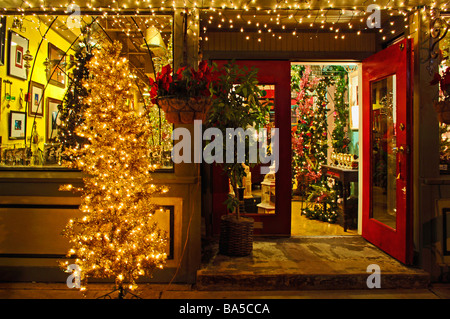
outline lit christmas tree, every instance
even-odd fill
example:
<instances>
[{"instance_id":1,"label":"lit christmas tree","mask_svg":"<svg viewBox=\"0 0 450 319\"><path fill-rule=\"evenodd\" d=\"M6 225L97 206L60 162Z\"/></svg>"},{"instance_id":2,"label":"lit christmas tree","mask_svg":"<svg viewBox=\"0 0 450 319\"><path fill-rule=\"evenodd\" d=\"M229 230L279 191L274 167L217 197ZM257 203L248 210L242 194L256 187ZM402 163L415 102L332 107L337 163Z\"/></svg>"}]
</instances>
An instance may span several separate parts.
<instances>
[{"instance_id":1,"label":"lit christmas tree","mask_svg":"<svg viewBox=\"0 0 450 319\"><path fill-rule=\"evenodd\" d=\"M319 77L312 74L311 66L294 65L291 73L293 81L292 88L296 95L296 101L295 110L298 121L296 127L292 133L292 154L293 183L297 183L297 189L302 196L306 196L307 207L302 212L306 217L332 223L337 220L337 196L334 186L329 185L322 175L321 166L327 163L327 150L328 146L327 125L328 102L327 89L332 83L329 77Z\"/></svg>"},{"instance_id":2,"label":"lit christmas tree","mask_svg":"<svg viewBox=\"0 0 450 319\"><path fill-rule=\"evenodd\" d=\"M137 288L136 279L142 276L151 276L155 268L162 268L166 260L166 235L155 222L154 214L160 209L151 202L154 195L167 192L167 188L152 184L149 140L151 132L147 114L137 114L130 102L132 98L131 90L134 81L126 59L119 57L122 45L118 42L106 45L100 50L95 50L93 58L88 63L89 74L93 75L83 84L90 93L85 100L88 106L84 113L85 120L82 126L78 127L75 133L89 141L82 149L67 149L65 154L77 160L67 162L67 166L83 170L86 176L83 188L76 188L71 185L62 185L61 190L82 192L80 209L83 214L81 218L70 220L64 231L72 246L68 253L68 257L75 257L75 264L79 267L82 285L81 289L85 291L88 277L101 278L113 278L120 295ZM62 265L65 269L70 262L66 261Z\"/></svg>"},{"instance_id":3,"label":"lit christmas tree","mask_svg":"<svg viewBox=\"0 0 450 319\"><path fill-rule=\"evenodd\" d=\"M58 139L61 144L61 149L63 152L67 149L74 149L83 147L87 140L75 134L75 129L83 124L84 120L83 114L87 106L85 99L88 95L88 91L82 84L83 81L88 79L89 73L87 68L87 64L92 57L92 51L95 46L92 36L92 25L88 25L83 28L82 32L83 36L80 42L74 48L75 51L73 64L69 65L71 81L64 97L62 105L59 106L59 114L60 124L58 128ZM70 161L74 161L63 154L63 160Z\"/></svg>"},{"instance_id":4,"label":"lit christmas tree","mask_svg":"<svg viewBox=\"0 0 450 319\"><path fill-rule=\"evenodd\" d=\"M296 95L296 104L294 108L298 119L296 129L292 131L293 151L292 162L294 183L297 182L298 187L302 193L308 192L310 185L319 182L321 175L321 165L326 163L327 151L327 101L326 96L327 80L322 78L312 76L310 66L293 66L292 71L293 83L292 88Z\"/></svg>"}]
</instances>

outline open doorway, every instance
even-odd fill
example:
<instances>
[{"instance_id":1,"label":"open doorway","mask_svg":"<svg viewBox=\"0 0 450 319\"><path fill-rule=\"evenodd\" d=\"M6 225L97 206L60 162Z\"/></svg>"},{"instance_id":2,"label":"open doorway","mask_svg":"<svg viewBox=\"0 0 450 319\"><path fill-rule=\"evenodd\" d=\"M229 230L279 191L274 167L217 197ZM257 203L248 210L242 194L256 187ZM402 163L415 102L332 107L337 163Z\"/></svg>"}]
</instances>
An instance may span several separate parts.
<instances>
[{"instance_id":1,"label":"open doorway","mask_svg":"<svg viewBox=\"0 0 450 319\"><path fill-rule=\"evenodd\" d=\"M359 192L358 177L358 160L360 156L359 132L361 95L359 82L361 78L359 74L361 67L356 63L291 63L291 105L292 163L291 236L330 236L357 235L360 223L358 196Z\"/></svg>"}]
</instances>

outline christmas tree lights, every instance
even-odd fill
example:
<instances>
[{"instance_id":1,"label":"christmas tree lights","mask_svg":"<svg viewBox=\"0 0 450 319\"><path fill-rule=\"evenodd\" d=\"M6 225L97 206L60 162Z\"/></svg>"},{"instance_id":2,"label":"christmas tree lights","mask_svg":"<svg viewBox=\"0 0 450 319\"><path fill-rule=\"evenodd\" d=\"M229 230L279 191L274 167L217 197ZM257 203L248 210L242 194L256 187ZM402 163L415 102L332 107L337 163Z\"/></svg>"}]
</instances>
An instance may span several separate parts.
<instances>
[{"instance_id":1,"label":"christmas tree lights","mask_svg":"<svg viewBox=\"0 0 450 319\"><path fill-rule=\"evenodd\" d=\"M294 107L298 121L292 133L292 155L293 184L297 184L297 191L300 195L305 196L307 207L300 212L309 218L332 223L336 222L338 211L336 185L331 185L322 176L321 166L327 163L328 137L327 130L328 98L327 89L335 82L328 76L317 76L313 74L310 66L293 65L291 70L292 80L292 88L296 95L296 103Z\"/></svg>"},{"instance_id":2,"label":"christmas tree lights","mask_svg":"<svg viewBox=\"0 0 450 319\"><path fill-rule=\"evenodd\" d=\"M101 50L96 50L88 65L90 77L83 85L90 92L85 101L88 105L84 113L85 122L76 129L76 133L89 141L83 148L66 150L66 154L77 160L66 162L69 167L80 169L85 173L84 186L80 188L69 185L62 186L60 190L81 192L81 202L80 209L84 216L77 219L70 220L63 232L72 245L67 256L75 259L75 263L80 269L82 286L80 290L86 290L87 278L113 278L118 289L132 290L137 288L136 279L142 276L150 276L156 268L162 268L165 263L167 256L165 251L167 240L165 232L160 229L154 219L154 213L160 209L151 202L155 195L167 192L167 187L153 185L150 172L153 168L149 156L152 151L148 144L152 130L146 114L137 114L130 102L132 95L133 78L126 58L120 58L121 43L106 44ZM67 268L69 261L61 263L62 267Z\"/></svg>"},{"instance_id":3,"label":"christmas tree lights","mask_svg":"<svg viewBox=\"0 0 450 319\"><path fill-rule=\"evenodd\" d=\"M88 90L81 84L84 80L88 79L89 73L87 68L87 64L92 56L92 50L94 46L91 41L91 26L89 25L84 27L82 31L83 35L82 40L74 47L75 53L75 59L73 65L68 66L72 70L70 76L71 80L68 90L64 97L63 104L59 106L59 114L60 124L58 128L58 139L61 143L61 149L63 152L67 149L74 149L83 147L87 140L80 137L75 133L75 129L83 124L84 120L83 114L87 106L84 100L88 95ZM67 157L63 160L73 161L72 158Z\"/></svg>"},{"instance_id":4,"label":"christmas tree lights","mask_svg":"<svg viewBox=\"0 0 450 319\"><path fill-rule=\"evenodd\" d=\"M309 185L316 183L320 180L321 174L321 165L326 163L327 151L327 100L326 91L328 84L327 78L312 77L310 66L302 66L294 65L292 68L292 86L293 90L296 94L296 104L294 107L298 120L296 127L292 132L293 150L292 164L293 172L293 184L297 183L298 190L303 194L309 190Z\"/></svg>"}]
</instances>

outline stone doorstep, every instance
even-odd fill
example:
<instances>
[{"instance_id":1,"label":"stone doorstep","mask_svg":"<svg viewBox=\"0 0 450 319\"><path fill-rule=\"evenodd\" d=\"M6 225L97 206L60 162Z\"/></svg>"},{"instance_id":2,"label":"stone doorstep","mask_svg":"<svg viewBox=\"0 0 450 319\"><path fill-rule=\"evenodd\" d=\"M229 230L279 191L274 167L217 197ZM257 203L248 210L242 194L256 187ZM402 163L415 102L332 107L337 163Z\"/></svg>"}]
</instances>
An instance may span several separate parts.
<instances>
[{"instance_id":1,"label":"stone doorstep","mask_svg":"<svg viewBox=\"0 0 450 319\"><path fill-rule=\"evenodd\" d=\"M367 278L372 274L365 271L369 264L378 264L381 269L381 288L394 289L428 288L430 283L430 275L421 269L405 266L366 241L361 236L349 236L347 237L303 238L273 239L264 239L260 241L255 241L252 255L238 258L215 254L208 262L203 264L203 268L197 271L196 289L201 290L298 290L326 290L367 289Z\"/></svg>"},{"instance_id":2,"label":"stone doorstep","mask_svg":"<svg viewBox=\"0 0 450 319\"><path fill-rule=\"evenodd\" d=\"M213 291L222 290L244 290L248 291L257 290L333 290L356 289L368 289L366 281L370 274L366 273L354 274L274 274L267 275L261 274L253 274L205 273L200 270L197 274L197 280L195 288L198 290L209 290ZM390 289L425 289L429 287L430 281L430 276L425 272L418 272L414 271L413 273L389 273L381 274L381 288Z\"/></svg>"}]
</instances>

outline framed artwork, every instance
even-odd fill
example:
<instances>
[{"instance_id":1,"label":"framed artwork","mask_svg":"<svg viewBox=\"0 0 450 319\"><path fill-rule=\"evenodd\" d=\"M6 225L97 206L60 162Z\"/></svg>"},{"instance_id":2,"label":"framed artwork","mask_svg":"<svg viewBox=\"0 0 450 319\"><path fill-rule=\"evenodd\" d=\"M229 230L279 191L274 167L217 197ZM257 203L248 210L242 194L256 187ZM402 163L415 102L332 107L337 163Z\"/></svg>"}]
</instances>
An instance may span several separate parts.
<instances>
[{"instance_id":1,"label":"framed artwork","mask_svg":"<svg viewBox=\"0 0 450 319\"><path fill-rule=\"evenodd\" d=\"M29 44L29 40L13 31L10 30L9 33L8 49L9 55L8 53L7 74L10 76L23 80L27 80L27 75L24 61L23 56L27 52Z\"/></svg>"},{"instance_id":2,"label":"framed artwork","mask_svg":"<svg viewBox=\"0 0 450 319\"><path fill-rule=\"evenodd\" d=\"M46 139L47 143L50 143L55 142L58 136L58 127L60 124L59 111L58 106L62 104L62 101L57 99L51 98L47 98L46 123L47 123L46 130Z\"/></svg>"},{"instance_id":3,"label":"framed artwork","mask_svg":"<svg viewBox=\"0 0 450 319\"><path fill-rule=\"evenodd\" d=\"M43 111L44 105L43 107L44 101L43 103L44 95L44 85L33 81L31 83L31 93L29 99L28 113L30 116L34 115L39 116L43 116Z\"/></svg>"},{"instance_id":4,"label":"framed artwork","mask_svg":"<svg viewBox=\"0 0 450 319\"><path fill-rule=\"evenodd\" d=\"M66 82L66 61L65 52L54 45L48 42L48 59L50 60L51 66L49 77L50 75L49 83L53 85L65 88Z\"/></svg>"},{"instance_id":5,"label":"framed artwork","mask_svg":"<svg viewBox=\"0 0 450 319\"><path fill-rule=\"evenodd\" d=\"M16 140L25 139L26 125L26 112L10 111L9 132L9 139L14 139Z\"/></svg>"},{"instance_id":6,"label":"framed artwork","mask_svg":"<svg viewBox=\"0 0 450 319\"><path fill-rule=\"evenodd\" d=\"M5 55L6 35L6 16L0 18L0 65L4 65L5 63Z\"/></svg>"}]
</instances>

